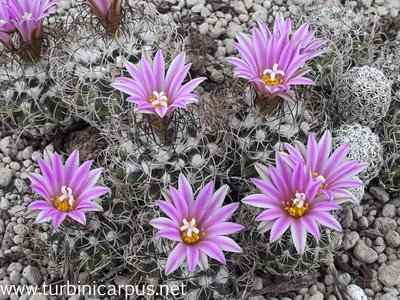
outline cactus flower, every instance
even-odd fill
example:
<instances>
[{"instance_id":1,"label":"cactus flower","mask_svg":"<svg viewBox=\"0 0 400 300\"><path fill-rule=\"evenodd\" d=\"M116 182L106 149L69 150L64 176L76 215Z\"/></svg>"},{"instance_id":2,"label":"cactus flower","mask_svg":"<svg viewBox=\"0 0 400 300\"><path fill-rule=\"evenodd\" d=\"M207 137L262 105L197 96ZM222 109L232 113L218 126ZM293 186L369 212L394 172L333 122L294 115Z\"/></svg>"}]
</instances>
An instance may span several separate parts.
<instances>
[{"instance_id":1,"label":"cactus flower","mask_svg":"<svg viewBox=\"0 0 400 300\"><path fill-rule=\"evenodd\" d=\"M297 143L297 149L289 144L284 144L290 155L284 157L293 166L303 160L311 170L315 180L322 180L320 187L320 192L325 194L332 200L339 202L344 202L350 200L357 202L357 199L347 188L365 185L361 181L351 179L368 166L368 163L359 163L358 161L346 159L346 156L349 150L349 144L342 145L332 153L332 137L330 131L326 131L323 135L318 143L312 133L308 137L307 147L301 143Z\"/></svg>"},{"instance_id":2,"label":"cactus flower","mask_svg":"<svg viewBox=\"0 0 400 300\"><path fill-rule=\"evenodd\" d=\"M10 7L6 1L4 0L0 0L0 32L11 33L15 32L15 26L12 21L13 18Z\"/></svg>"},{"instance_id":3,"label":"cactus flower","mask_svg":"<svg viewBox=\"0 0 400 300\"><path fill-rule=\"evenodd\" d=\"M225 59L236 66L234 74L251 82L257 92L257 97L261 98L260 102L273 102L271 103L259 103L261 108L279 104L277 99L284 98L292 99L291 85L310 85L315 84L313 80L303 76L310 70L302 67L307 60L324 52L317 49L326 42L322 40L313 40L315 32L313 31L308 32L308 24L303 24L297 31L293 32L290 18L284 20L282 15L278 15L275 21L274 28L272 34L263 22L258 21L259 28L253 28L251 37L241 33L237 33L237 38L238 42L235 45L243 59L232 57Z\"/></svg>"},{"instance_id":4,"label":"cactus flower","mask_svg":"<svg viewBox=\"0 0 400 300\"><path fill-rule=\"evenodd\" d=\"M242 202L246 204L266 209L256 217L256 221L261 221L259 228L262 232L270 230L270 242L275 242L290 228L291 236L295 247L299 254L303 254L306 246L308 232L319 241L321 235L318 224L340 231L341 227L338 221L331 215L330 211L341 209L341 206L327 198L325 194L319 193L319 187L324 182L320 179L315 180L309 168L301 161L292 168L282 157L281 153L276 153L276 167L272 166L267 167L262 165L256 165L256 169L261 177L261 179L253 179L252 181L255 186L260 189L261 193L250 195L244 198Z\"/></svg>"},{"instance_id":5,"label":"cactus flower","mask_svg":"<svg viewBox=\"0 0 400 300\"><path fill-rule=\"evenodd\" d=\"M9 0L9 5L13 19L12 18L12 22L20 33L22 37L23 41L27 43L33 40L41 39L43 28L43 19L50 14L46 12L59 1L57 0L52 1L48 0Z\"/></svg>"},{"instance_id":6,"label":"cactus flower","mask_svg":"<svg viewBox=\"0 0 400 300\"><path fill-rule=\"evenodd\" d=\"M103 169L99 168L89 171L93 161L88 161L80 165L79 162L79 153L76 149L69 157L64 166L58 153L54 153L48 160L41 159L38 161L42 174L30 173L28 175L31 181L31 188L43 198L42 200L33 201L28 207L28 211L40 211L35 221L39 223L51 220L55 229L68 217L82 224L86 224L85 211L92 211L101 210L101 207L91 200L110 191L108 187L95 186Z\"/></svg>"},{"instance_id":7,"label":"cactus flower","mask_svg":"<svg viewBox=\"0 0 400 300\"><path fill-rule=\"evenodd\" d=\"M167 216L154 219L149 223L160 231L156 232L156 236L166 238L175 242L175 246L168 258L165 271L166 275L170 274L182 264L187 259L189 271L193 272L198 264L204 269L208 269L208 256L225 265L225 257L223 251L236 252L242 251L235 241L225 235L237 232L245 228L241 225L225 221L230 218L239 205L238 203L233 203L222 207L222 205L228 191L228 186L224 185L214 192L214 183L210 182L200 191L196 199L194 200L193 191L187 179L181 174L179 177L179 185L178 189L170 187L167 201L159 200L155 202Z\"/></svg>"},{"instance_id":8,"label":"cactus flower","mask_svg":"<svg viewBox=\"0 0 400 300\"><path fill-rule=\"evenodd\" d=\"M116 82L112 84L112 86L130 95L127 101L137 104L136 110L140 112L157 116L161 118L165 116L171 116L173 111L178 108L186 109L188 104L197 101L196 95L191 91L198 86L206 78L200 77L188 82L182 86L183 81L187 75L191 65L190 63L185 65L185 60L186 54L183 52L176 57L175 56L165 76L165 63L162 51L158 50L152 63L142 54L140 68L129 62L123 64L133 78L122 77L116 78Z\"/></svg>"},{"instance_id":9,"label":"cactus flower","mask_svg":"<svg viewBox=\"0 0 400 300\"><path fill-rule=\"evenodd\" d=\"M12 21L12 16L10 8L5 0L0 0L0 42L2 42L7 48L12 49L12 44L11 35L15 30L15 26Z\"/></svg>"},{"instance_id":10,"label":"cactus flower","mask_svg":"<svg viewBox=\"0 0 400 300\"><path fill-rule=\"evenodd\" d=\"M121 17L121 0L85 0L91 6L92 10L101 23L112 36L117 32Z\"/></svg>"}]
</instances>

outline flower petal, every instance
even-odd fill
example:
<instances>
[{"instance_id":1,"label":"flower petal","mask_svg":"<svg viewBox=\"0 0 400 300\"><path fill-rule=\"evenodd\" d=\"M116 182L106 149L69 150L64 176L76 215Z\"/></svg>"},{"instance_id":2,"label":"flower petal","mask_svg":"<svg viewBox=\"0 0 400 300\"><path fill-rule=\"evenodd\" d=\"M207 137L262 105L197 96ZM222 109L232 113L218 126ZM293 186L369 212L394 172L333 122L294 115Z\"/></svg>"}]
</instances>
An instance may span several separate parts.
<instances>
[{"instance_id":1,"label":"flower petal","mask_svg":"<svg viewBox=\"0 0 400 300\"><path fill-rule=\"evenodd\" d=\"M165 273L167 276L178 268L183 262L186 258L187 256L187 249L186 251L187 246L186 246L182 243L178 243L175 247L171 252L168 257L166 265Z\"/></svg>"}]
</instances>

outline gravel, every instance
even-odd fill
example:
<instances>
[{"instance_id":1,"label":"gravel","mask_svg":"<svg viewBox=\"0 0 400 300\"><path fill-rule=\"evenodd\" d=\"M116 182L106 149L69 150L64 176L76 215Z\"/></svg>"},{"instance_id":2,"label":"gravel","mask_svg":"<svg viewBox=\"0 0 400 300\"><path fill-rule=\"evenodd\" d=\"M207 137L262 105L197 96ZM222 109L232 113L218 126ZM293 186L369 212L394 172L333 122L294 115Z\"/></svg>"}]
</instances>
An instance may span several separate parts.
<instances>
[{"instance_id":1,"label":"gravel","mask_svg":"<svg viewBox=\"0 0 400 300\"><path fill-rule=\"evenodd\" d=\"M378 255L376 251L371 248L367 246L363 240L359 240L356 245L354 249L354 256L359 260L362 262L370 264L374 262L378 259Z\"/></svg>"}]
</instances>

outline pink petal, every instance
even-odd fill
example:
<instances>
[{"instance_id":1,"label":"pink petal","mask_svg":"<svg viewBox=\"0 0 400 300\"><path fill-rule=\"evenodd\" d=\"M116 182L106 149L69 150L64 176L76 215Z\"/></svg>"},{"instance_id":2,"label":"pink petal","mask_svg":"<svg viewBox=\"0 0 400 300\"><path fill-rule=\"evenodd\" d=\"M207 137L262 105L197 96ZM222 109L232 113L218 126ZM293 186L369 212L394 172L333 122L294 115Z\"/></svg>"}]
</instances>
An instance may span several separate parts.
<instances>
[{"instance_id":1,"label":"pink petal","mask_svg":"<svg viewBox=\"0 0 400 300\"><path fill-rule=\"evenodd\" d=\"M154 219L149 222L152 226L158 229L175 228L176 228L177 225L170 219L164 217L161 217Z\"/></svg>"},{"instance_id":2,"label":"pink petal","mask_svg":"<svg viewBox=\"0 0 400 300\"><path fill-rule=\"evenodd\" d=\"M241 225L231 222L224 222L222 223L218 223L209 227L210 228L206 229L206 235L226 235L234 233L239 231L243 229L245 227Z\"/></svg>"},{"instance_id":3,"label":"pink petal","mask_svg":"<svg viewBox=\"0 0 400 300\"><path fill-rule=\"evenodd\" d=\"M274 224L272 226L270 236L270 241L271 243L274 242L279 239L288 228L291 224L293 219L289 217L285 216L287 217L282 217L276 220Z\"/></svg>"},{"instance_id":4,"label":"pink petal","mask_svg":"<svg viewBox=\"0 0 400 300\"><path fill-rule=\"evenodd\" d=\"M188 267L190 272L194 272L197 265L199 261L199 250L197 247L193 246L189 246L188 248L187 246L187 257Z\"/></svg>"},{"instance_id":5,"label":"pink petal","mask_svg":"<svg viewBox=\"0 0 400 300\"><path fill-rule=\"evenodd\" d=\"M301 221L298 219L294 219L291 224L291 233L294 244L296 249L299 254L303 254L304 253L307 237L307 232Z\"/></svg>"},{"instance_id":6,"label":"pink petal","mask_svg":"<svg viewBox=\"0 0 400 300\"><path fill-rule=\"evenodd\" d=\"M221 249L215 244L211 242L207 241L200 241L197 245L198 248L207 255L212 258L215 259L223 264L227 264L226 263L225 257Z\"/></svg>"},{"instance_id":7,"label":"pink petal","mask_svg":"<svg viewBox=\"0 0 400 300\"><path fill-rule=\"evenodd\" d=\"M217 245L224 251L239 253L243 252L242 251L241 247L233 240L231 238L224 236L214 236L210 238L209 241Z\"/></svg>"},{"instance_id":8,"label":"pink petal","mask_svg":"<svg viewBox=\"0 0 400 300\"><path fill-rule=\"evenodd\" d=\"M73 210L75 211L68 212L68 216L75 220L76 221L84 225L86 225L86 218L84 212L83 212L80 210Z\"/></svg>"},{"instance_id":9,"label":"pink petal","mask_svg":"<svg viewBox=\"0 0 400 300\"><path fill-rule=\"evenodd\" d=\"M323 212L319 212L318 214L313 214L312 217L319 223L330 228L334 229L338 231L342 231L341 225L340 224L331 214Z\"/></svg>"},{"instance_id":10,"label":"pink petal","mask_svg":"<svg viewBox=\"0 0 400 300\"><path fill-rule=\"evenodd\" d=\"M182 243L178 243L174 249L171 252L167 260L165 273L167 276L178 268L183 262L186 259L187 255L187 249L186 251L187 246L186 246Z\"/></svg>"},{"instance_id":11,"label":"pink petal","mask_svg":"<svg viewBox=\"0 0 400 300\"><path fill-rule=\"evenodd\" d=\"M53 226L55 229L59 229L58 228L63 221L64 221L67 216L67 213L62 212L58 212L54 214L53 219Z\"/></svg>"},{"instance_id":12,"label":"pink petal","mask_svg":"<svg viewBox=\"0 0 400 300\"><path fill-rule=\"evenodd\" d=\"M174 228L166 228L158 231L156 234L157 237L161 237L169 239L173 241L182 242L182 238L178 229Z\"/></svg>"}]
</instances>

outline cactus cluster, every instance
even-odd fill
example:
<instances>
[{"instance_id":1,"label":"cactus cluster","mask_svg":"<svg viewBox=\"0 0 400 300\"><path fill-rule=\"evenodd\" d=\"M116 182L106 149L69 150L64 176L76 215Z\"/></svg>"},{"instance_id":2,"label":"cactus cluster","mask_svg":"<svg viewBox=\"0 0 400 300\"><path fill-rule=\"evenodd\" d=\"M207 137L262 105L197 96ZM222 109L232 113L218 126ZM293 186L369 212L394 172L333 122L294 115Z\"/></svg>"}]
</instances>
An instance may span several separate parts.
<instances>
[{"instance_id":1,"label":"cactus cluster","mask_svg":"<svg viewBox=\"0 0 400 300\"><path fill-rule=\"evenodd\" d=\"M349 158L370 164L365 170L361 172L358 176L366 185L373 179L378 176L381 167L383 163L383 148L381 143L377 134L373 133L369 127L363 126L357 123L351 124L344 124L335 130L333 134L334 136L333 143L337 146L341 145L345 143L350 145Z\"/></svg>"},{"instance_id":2,"label":"cactus cluster","mask_svg":"<svg viewBox=\"0 0 400 300\"><path fill-rule=\"evenodd\" d=\"M342 122L349 123L357 122L372 128L385 117L389 109L391 101L391 83L380 70L366 66L361 67L355 67L344 73L342 77L336 84L333 91L334 96L337 103L337 110L338 116Z\"/></svg>"}]
</instances>

